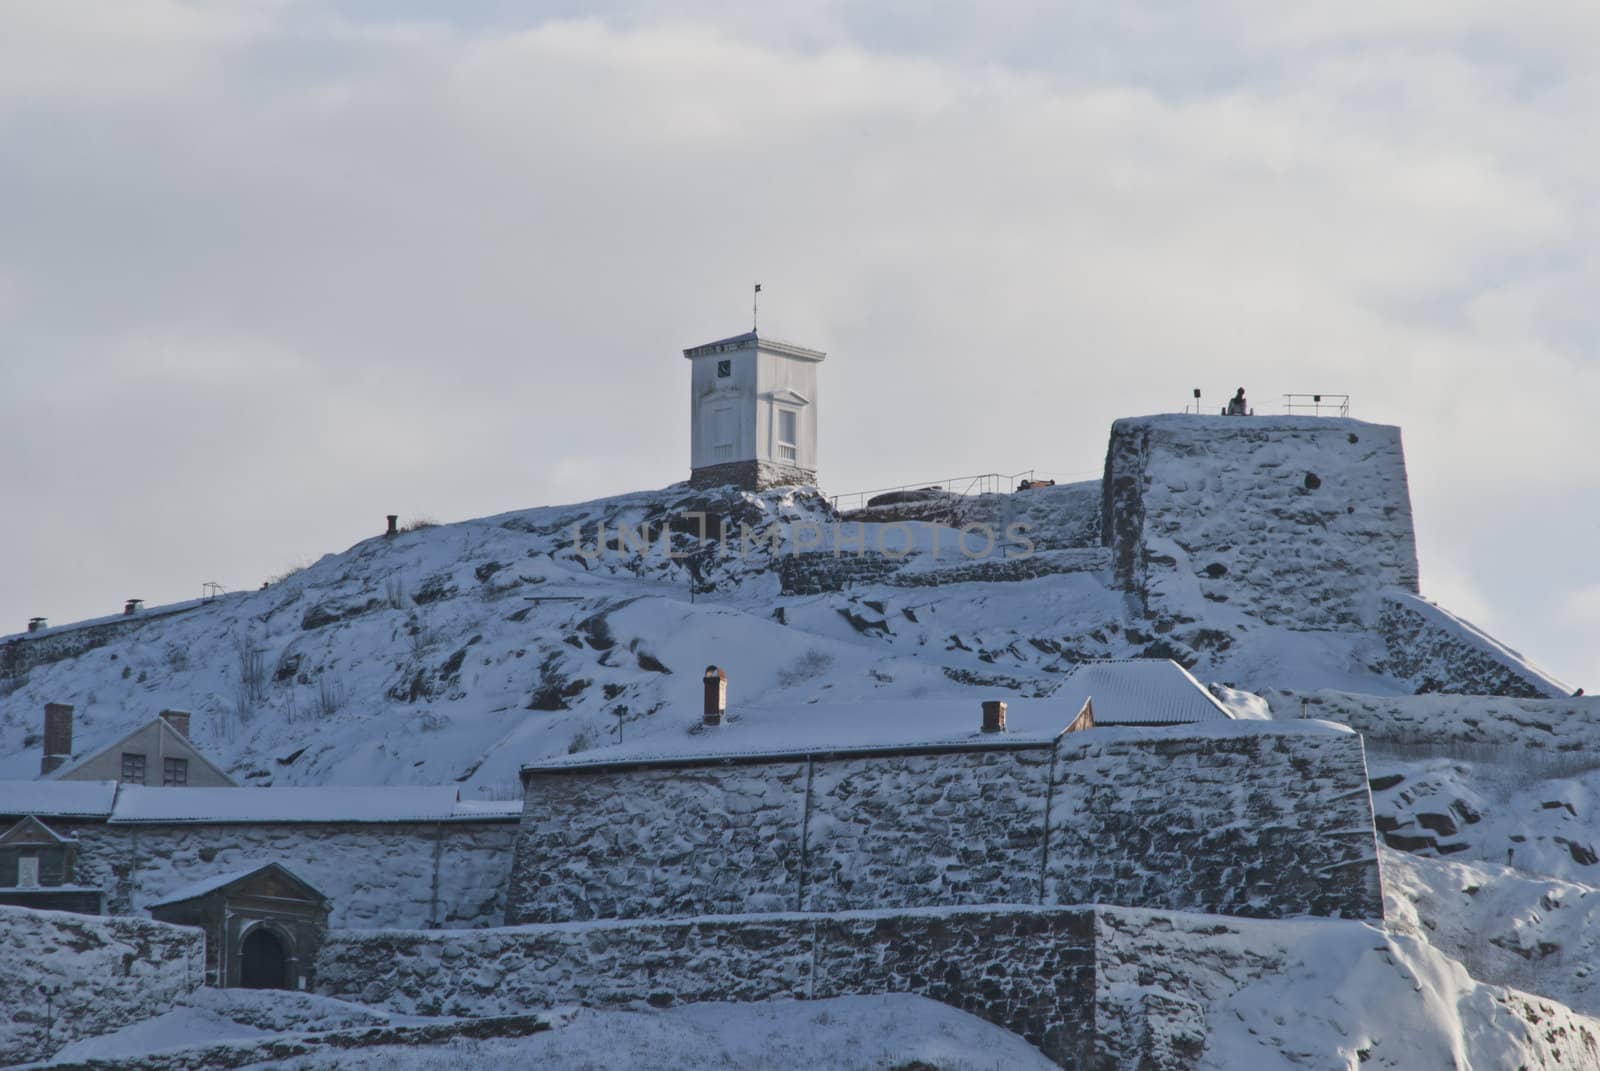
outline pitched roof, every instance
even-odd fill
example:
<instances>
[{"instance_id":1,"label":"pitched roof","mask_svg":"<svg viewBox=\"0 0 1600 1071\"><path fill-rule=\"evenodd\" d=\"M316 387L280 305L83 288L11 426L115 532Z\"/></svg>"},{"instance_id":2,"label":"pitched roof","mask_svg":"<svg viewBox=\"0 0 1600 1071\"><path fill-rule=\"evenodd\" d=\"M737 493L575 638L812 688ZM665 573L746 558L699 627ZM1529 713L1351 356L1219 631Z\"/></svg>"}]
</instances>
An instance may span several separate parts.
<instances>
[{"instance_id":1,"label":"pitched roof","mask_svg":"<svg viewBox=\"0 0 1600 1071\"><path fill-rule=\"evenodd\" d=\"M22 818L3 833L0 833L0 845L11 843L38 843L41 838L49 843L65 844L72 843L71 839L58 834L35 816L29 815ZM28 833L34 833L33 837L29 838Z\"/></svg>"},{"instance_id":2,"label":"pitched roof","mask_svg":"<svg viewBox=\"0 0 1600 1071\"><path fill-rule=\"evenodd\" d=\"M109 819L112 824L155 823L221 824L263 822L405 822L467 820L494 817L512 818L520 814L520 807L483 810L474 804L460 805L457 786L300 787L163 788L122 785Z\"/></svg>"},{"instance_id":3,"label":"pitched roof","mask_svg":"<svg viewBox=\"0 0 1600 1071\"><path fill-rule=\"evenodd\" d=\"M199 750L182 731L165 718L158 716L141 724L114 741L92 751L76 760L42 776L41 780L58 781L90 762L110 752L117 751L131 739L151 726L158 724L175 737L180 749L190 758L209 768L218 777L232 784L232 778Z\"/></svg>"},{"instance_id":4,"label":"pitched roof","mask_svg":"<svg viewBox=\"0 0 1600 1071\"><path fill-rule=\"evenodd\" d=\"M1082 709L1054 700L1007 700L1007 731L989 734L981 733L981 697L899 700L775 707L735 708L724 726L700 729L698 718L622 745L599 748L523 766L523 772L556 773L615 766L690 765L708 762L769 761L823 755L988 750L1049 746Z\"/></svg>"},{"instance_id":5,"label":"pitched roof","mask_svg":"<svg viewBox=\"0 0 1600 1071\"><path fill-rule=\"evenodd\" d=\"M279 863L268 862L204 879L185 885L146 905L146 910L192 900L243 881L257 874L270 869L276 870L314 895L318 899L325 901L329 898Z\"/></svg>"},{"instance_id":6,"label":"pitched roof","mask_svg":"<svg viewBox=\"0 0 1600 1071\"><path fill-rule=\"evenodd\" d=\"M1162 725L1227 720L1233 716L1184 668L1169 659L1125 659L1080 664L1066 676L1051 697L1065 701L1064 705L1080 708L1085 699L1092 701L1095 726L1126 725Z\"/></svg>"},{"instance_id":7,"label":"pitched roof","mask_svg":"<svg viewBox=\"0 0 1600 1071\"><path fill-rule=\"evenodd\" d=\"M113 781L55 781L28 780L24 781L0 781L0 814L53 817L106 818L111 812L117 792L117 783Z\"/></svg>"}]
</instances>

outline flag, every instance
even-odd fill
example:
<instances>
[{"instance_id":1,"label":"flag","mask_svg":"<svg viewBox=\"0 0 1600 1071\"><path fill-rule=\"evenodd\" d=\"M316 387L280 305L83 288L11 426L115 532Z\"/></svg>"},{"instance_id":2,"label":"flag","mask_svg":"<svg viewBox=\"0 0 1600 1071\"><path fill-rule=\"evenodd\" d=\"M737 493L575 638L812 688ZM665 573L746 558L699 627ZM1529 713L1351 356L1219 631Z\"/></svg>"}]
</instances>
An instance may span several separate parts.
<instances>
[{"instance_id":1,"label":"flag","mask_svg":"<svg viewBox=\"0 0 1600 1071\"><path fill-rule=\"evenodd\" d=\"M757 283L754 286L754 292L758 294L761 292L762 288L761 284Z\"/></svg>"}]
</instances>

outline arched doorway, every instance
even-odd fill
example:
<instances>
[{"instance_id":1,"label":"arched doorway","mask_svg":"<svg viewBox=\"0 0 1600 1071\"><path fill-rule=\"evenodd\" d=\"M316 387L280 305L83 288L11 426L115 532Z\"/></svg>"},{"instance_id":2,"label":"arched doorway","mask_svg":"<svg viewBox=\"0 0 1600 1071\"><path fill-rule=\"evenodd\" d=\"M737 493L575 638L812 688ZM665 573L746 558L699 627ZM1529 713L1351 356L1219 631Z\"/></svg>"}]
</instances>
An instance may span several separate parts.
<instances>
[{"instance_id":1,"label":"arched doorway","mask_svg":"<svg viewBox=\"0 0 1600 1071\"><path fill-rule=\"evenodd\" d=\"M246 935L241 945L239 983L242 988L279 989L286 988L287 970L287 956L282 940L265 926L257 926Z\"/></svg>"}]
</instances>

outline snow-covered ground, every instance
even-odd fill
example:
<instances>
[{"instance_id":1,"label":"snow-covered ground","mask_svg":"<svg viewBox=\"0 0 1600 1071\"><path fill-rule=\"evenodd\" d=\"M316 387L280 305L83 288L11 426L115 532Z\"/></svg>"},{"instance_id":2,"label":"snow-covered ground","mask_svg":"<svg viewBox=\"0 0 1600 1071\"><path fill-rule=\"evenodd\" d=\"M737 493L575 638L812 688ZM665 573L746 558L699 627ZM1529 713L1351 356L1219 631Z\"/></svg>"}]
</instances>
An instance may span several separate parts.
<instances>
[{"instance_id":1,"label":"snow-covered ground","mask_svg":"<svg viewBox=\"0 0 1600 1071\"><path fill-rule=\"evenodd\" d=\"M810 1071L814 1068L863 1069L920 1068L961 1071L1053 1069L1057 1066L1020 1038L951 1007L916 996L893 994L802 1002L782 1001L754 1004L700 1004L659 1011L559 1009L547 1014L554 1029L517 1039L455 1039L436 1045L335 1048L325 1053L246 1065L283 1071L434 1071L525 1066L571 1069L649 1068L664 1071L699 1069ZM287 994L200 994L192 1004L108 1035L78 1042L57 1053L55 1063L95 1059L125 1059L148 1053L178 1053L197 1046L259 1042L285 1034L410 1021L334 1001Z\"/></svg>"}]
</instances>

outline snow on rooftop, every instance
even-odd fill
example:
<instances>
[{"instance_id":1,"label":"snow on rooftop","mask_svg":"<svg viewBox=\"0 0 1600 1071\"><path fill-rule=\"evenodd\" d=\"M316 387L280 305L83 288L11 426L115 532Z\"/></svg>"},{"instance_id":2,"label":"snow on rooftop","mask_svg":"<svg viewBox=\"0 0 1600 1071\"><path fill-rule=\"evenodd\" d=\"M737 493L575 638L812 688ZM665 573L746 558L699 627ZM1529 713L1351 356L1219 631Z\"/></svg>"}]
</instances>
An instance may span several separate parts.
<instances>
[{"instance_id":1,"label":"snow on rooftop","mask_svg":"<svg viewBox=\"0 0 1600 1071\"><path fill-rule=\"evenodd\" d=\"M1081 664L1072 670L1053 693L1053 699L1078 710L1086 699L1092 699L1095 725L1099 726L1138 724L1166 725L1230 719L1233 715L1181 666L1169 659L1126 659Z\"/></svg>"},{"instance_id":2,"label":"snow on rooftop","mask_svg":"<svg viewBox=\"0 0 1600 1071\"><path fill-rule=\"evenodd\" d=\"M932 748L981 748L1049 745L1075 717L1082 705L1070 710L1058 700L1007 700L1007 731L987 734L981 732L981 698L927 699L733 709L723 726L657 733L635 742L597 749L525 766L524 770L558 770L622 764L797 756L827 752L861 752Z\"/></svg>"},{"instance_id":3,"label":"snow on rooftop","mask_svg":"<svg viewBox=\"0 0 1600 1071\"><path fill-rule=\"evenodd\" d=\"M271 863L260 863L250 867L203 879L178 888L159 899L144 905L147 909L181 902L194 899L250 876L272 865Z\"/></svg>"},{"instance_id":4,"label":"snow on rooftop","mask_svg":"<svg viewBox=\"0 0 1600 1071\"><path fill-rule=\"evenodd\" d=\"M70 817L103 818L111 813L117 792L117 783L113 781L62 781L10 780L0 782L0 814L15 815L31 814L42 817Z\"/></svg>"},{"instance_id":5,"label":"snow on rooftop","mask_svg":"<svg viewBox=\"0 0 1600 1071\"><path fill-rule=\"evenodd\" d=\"M109 821L117 823L356 822L399 822L460 820L496 816L512 817L521 812L517 811L484 809L481 804L460 804L456 786L228 788L159 788L124 785L119 792Z\"/></svg>"}]
</instances>

